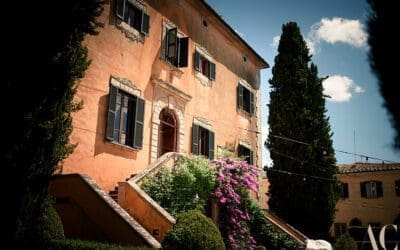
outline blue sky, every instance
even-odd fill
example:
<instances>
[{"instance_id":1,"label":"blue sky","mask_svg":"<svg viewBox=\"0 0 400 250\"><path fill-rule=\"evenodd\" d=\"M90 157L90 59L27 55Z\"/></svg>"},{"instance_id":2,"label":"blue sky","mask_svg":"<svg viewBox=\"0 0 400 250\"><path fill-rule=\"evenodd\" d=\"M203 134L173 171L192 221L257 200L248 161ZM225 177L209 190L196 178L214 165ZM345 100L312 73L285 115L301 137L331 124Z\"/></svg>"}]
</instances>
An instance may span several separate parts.
<instances>
[{"instance_id":1,"label":"blue sky","mask_svg":"<svg viewBox=\"0 0 400 250\"><path fill-rule=\"evenodd\" d=\"M312 60L318 67L320 76L330 76L324 83L325 93L332 97L326 101L327 114L330 118L331 129L334 134L332 138L335 149L382 159L400 162L400 152L396 152L391 146L394 136L394 132L389 121L389 117L383 106L383 100L379 92L376 78L369 66L366 27L368 8L366 0L330 0L305 0L301 1L289 0L270 1L266 0L254 0L250 1L242 0L206 0L214 8L231 27L270 64L271 68L261 71L262 119L264 139L268 131L268 120L269 86L268 80L272 77L271 71L276 53L276 47L281 31L282 24L292 21L297 22L303 35L313 52ZM365 162L365 158L357 157L336 151L336 158L338 163L350 163L361 160ZM263 150L263 164L270 164L268 150ZM370 158L368 162L377 162Z\"/></svg>"}]
</instances>

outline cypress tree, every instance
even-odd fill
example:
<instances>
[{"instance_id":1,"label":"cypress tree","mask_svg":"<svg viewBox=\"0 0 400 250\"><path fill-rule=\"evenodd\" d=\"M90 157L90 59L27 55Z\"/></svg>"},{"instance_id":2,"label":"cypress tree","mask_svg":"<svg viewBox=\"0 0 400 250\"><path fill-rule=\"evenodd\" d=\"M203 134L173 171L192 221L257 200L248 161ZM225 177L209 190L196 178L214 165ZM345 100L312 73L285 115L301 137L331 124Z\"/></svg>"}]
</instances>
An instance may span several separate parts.
<instances>
[{"instance_id":1,"label":"cypress tree","mask_svg":"<svg viewBox=\"0 0 400 250\"><path fill-rule=\"evenodd\" d=\"M305 42L296 23L290 22L283 26L278 51L272 71L273 77L269 81L271 88L269 110L269 120L270 132L266 145L273 161L273 167L267 172L270 185L270 193L269 206L272 211L308 236L315 239L329 239L328 232L333 220L335 205L337 199L335 175L337 169L331 137L330 126L325 115L326 110L322 84L323 79L318 76L317 68L312 62Z\"/></svg>"},{"instance_id":2,"label":"cypress tree","mask_svg":"<svg viewBox=\"0 0 400 250\"><path fill-rule=\"evenodd\" d=\"M96 29L101 25L96 19L102 12L102 3L97 0L62 0L60 1L29 1L24 3L12 1L7 2L8 6L3 8L14 14L12 20L14 24L5 26L6 37L5 41L3 59L5 63L5 72L1 94L3 127L2 140L2 163L4 176L11 184L4 192L7 211L5 212L8 224L6 238L11 241L11 248L40 248L40 221L46 208L47 202L49 180L64 159L72 152L74 145L70 144L68 139L72 130L70 113L80 108L80 104L73 101L75 90L75 84L84 74L90 63L87 57L87 48L81 44L87 34L96 34Z\"/></svg>"}]
</instances>

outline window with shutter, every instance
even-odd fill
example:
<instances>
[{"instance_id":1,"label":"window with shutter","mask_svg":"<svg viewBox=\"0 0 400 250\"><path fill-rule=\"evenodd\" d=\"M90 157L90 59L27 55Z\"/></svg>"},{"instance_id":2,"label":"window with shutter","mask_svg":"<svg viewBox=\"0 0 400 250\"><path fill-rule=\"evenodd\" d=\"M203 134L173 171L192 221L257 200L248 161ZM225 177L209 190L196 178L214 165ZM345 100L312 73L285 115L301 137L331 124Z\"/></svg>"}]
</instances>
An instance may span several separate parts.
<instances>
[{"instance_id":1,"label":"window with shutter","mask_svg":"<svg viewBox=\"0 0 400 250\"><path fill-rule=\"evenodd\" d=\"M142 147L143 138L144 120L144 113L145 103L143 99L139 98L137 98L135 117L134 136L134 140L133 147L136 148L141 149Z\"/></svg>"},{"instance_id":2,"label":"window with shutter","mask_svg":"<svg viewBox=\"0 0 400 250\"><path fill-rule=\"evenodd\" d=\"M201 73L209 79L209 80L214 81L215 81L216 77L216 64L212 62L196 50L194 54L194 66L195 70Z\"/></svg>"},{"instance_id":3,"label":"window with shutter","mask_svg":"<svg viewBox=\"0 0 400 250\"><path fill-rule=\"evenodd\" d=\"M198 155L203 155L209 158L209 159L213 159L214 157L215 138L215 134L213 132L206 129L198 125L194 124L192 126L192 153Z\"/></svg>"},{"instance_id":4,"label":"window with shutter","mask_svg":"<svg viewBox=\"0 0 400 250\"><path fill-rule=\"evenodd\" d=\"M113 142L135 148L140 149L142 148L143 134L144 106L144 100L138 97L125 92L110 84L109 104L106 133L106 139Z\"/></svg>"},{"instance_id":5,"label":"window with shutter","mask_svg":"<svg viewBox=\"0 0 400 250\"><path fill-rule=\"evenodd\" d=\"M370 198L378 198L383 196L383 192L382 183L381 181L368 181L360 183L361 193L361 197Z\"/></svg>"},{"instance_id":6,"label":"window with shutter","mask_svg":"<svg viewBox=\"0 0 400 250\"><path fill-rule=\"evenodd\" d=\"M400 196L400 179L398 180L396 180L395 183L395 188L396 196Z\"/></svg>"},{"instance_id":7,"label":"window with shutter","mask_svg":"<svg viewBox=\"0 0 400 250\"><path fill-rule=\"evenodd\" d=\"M361 197L366 197L366 182L362 182L361 181L360 186Z\"/></svg>"},{"instance_id":8,"label":"window with shutter","mask_svg":"<svg viewBox=\"0 0 400 250\"><path fill-rule=\"evenodd\" d=\"M110 86L109 102L108 117L107 121L106 138L109 140L113 140L114 138L114 127L116 108L116 99L118 91L118 90L115 86L111 85Z\"/></svg>"},{"instance_id":9,"label":"window with shutter","mask_svg":"<svg viewBox=\"0 0 400 250\"><path fill-rule=\"evenodd\" d=\"M214 133L210 131L208 131L209 136L208 139L208 158L210 159L214 159L214 150L215 142Z\"/></svg>"},{"instance_id":10,"label":"window with shutter","mask_svg":"<svg viewBox=\"0 0 400 250\"><path fill-rule=\"evenodd\" d=\"M194 60L195 70L200 72L201 71L200 66L201 62L200 59L200 55L198 51L195 51L194 58Z\"/></svg>"},{"instance_id":11,"label":"window with shutter","mask_svg":"<svg viewBox=\"0 0 400 250\"><path fill-rule=\"evenodd\" d=\"M119 0L117 0L116 3L115 9L117 18L121 19L124 22L130 25L130 26L138 31L144 35L148 35L149 34L150 24L150 17L141 7L137 7L141 5L139 4L133 4L133 1Z\"/></svg>"},{"instance_id":12,"label":"window with shutter","mask_svg":"<svg viewBox=\"0 0 400 250\"><path fill-rule=\"evenodd\" d=\"M349 197L348 187L348 183L340 183L340 193L339 191L340 198L345 199Z\"/></svg>"},{"instance_id":13,"label":"window with shutter","mask_svg":"<svg viewBox=\"0 0 400 250\"><path fill-rule=\"evenodd\" d=\"M178 67L187 67L188 65L188 37L178 38L179 48L179 54Z\"/></svg>"},{"instance_id":14,"label":"window with shutter","mask_svg":"<svg viewBox=\"0 0 400 250\"><path fill-rule=\"evenodd\" d=\"M165 60L169 62L173 65L180 68L185 67L187 67L188 63L188 41L189 43L188 37L178 37L178 32L177 28L166 29L165 48L165 57L164 55Z\"/></svg>"},{"instance_id":15,"label":"window with shutter","mask_svg":"<svg viewBox=\"0 0 400 250\"><path fill-rule=\"evenodd\" d=\"M248 148L240 144L239 143L237 151L238 153L238 157L243 157L244 160L247 161L248 164L253 164L253 152Z\"/></svg>"},{"instance_id":16,"label":"window with shutter","mask_svg":"<svg viewBox=\"0 0 400 250\"><path fill-rule=\"evenodd\" d=\"M192 126L192 153L196 155L200 154L199 153L199 126L194 124Z\"/></svg>"},{"instance_id":17,"label":"window with shutter","mask_svg":"<svg viewBox=\"0 0 400 250\"><path fill-rule=\"evenodd\" d=\"M248 89L239 83L238 85L237 92L237 108L245 111L252 116L254 113L254 102L255 102L254 98L254 94Z\"/></svg>"}]
</instances>

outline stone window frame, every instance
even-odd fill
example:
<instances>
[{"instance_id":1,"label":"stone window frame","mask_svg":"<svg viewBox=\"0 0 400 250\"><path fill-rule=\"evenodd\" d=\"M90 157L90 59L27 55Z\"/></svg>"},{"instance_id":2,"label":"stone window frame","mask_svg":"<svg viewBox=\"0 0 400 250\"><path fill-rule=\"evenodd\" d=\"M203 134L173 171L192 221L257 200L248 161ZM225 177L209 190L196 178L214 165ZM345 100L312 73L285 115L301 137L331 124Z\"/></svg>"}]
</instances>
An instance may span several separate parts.
<instances>
[{"instance_id":1,"label":"stone window frame","mask_svg":"<svg viewBox=\"0 0 400 250\"><path fill-rule=\"evenodd\" d=\"M216 76L215 78L216 72L216 61L207 50L207 49L200 45L196 44L195 47L195 51L193 54L193 63L194 73L195 77L199 80L202 85L209 87L211 87L213 82L216 81ZM195 63L196 57L196 52L202 58L203 58L209 62L209 63L214 64L214 73L215 71L214 79L210 78L209 76L205 75L197 69L196 68L196 61Z\"/></svg>"},{"instance_id":2,"label":"stone window frame","mask_svg":"<svg viewBox=\"0 0 400 250\"><path fill-rule=\"evenodd\" d=\"M159 56L160 60L166 64L170 67L175 71L181 74L183 74L183 72L181 68L174 65L166 59L166 37L168 30L172 29L177 28L177 35L178 39L189 37L179 29L175 24L170 21L166 19L162 19L161 45L160 54ZM189 53L187 53L187 62L189 62ZM189 45L188 43L188 47L189 49Z\"/></svg>"},{"instance_id":3,"label":"stone window frame","mask_svg":"<svg viewBox=\"0 0 400 250\"><path fill-rule=\"evenodd\" d=\"M257 94L253 87L245 80L241 78L240 77L238 81L237 92L237 103L236 107L238 113L247 117L250 118L257 114L256 106L257 100ZM244 109L244 99L242 99L242 106L240 106L240 95L243 94L244 89L245 90L249 92L249 110ZM239 92L242 87L242 93ZM253 102L251 102L251 99L253 99Z\"/></svg>"},{"instance_id":4,"label":"stone window frame","mask_svg":"<svg viewBox=\"0 0 400 250\"><path fill-rule=\"evenodd\" d=\"M121 146L128 149L135 150L141 150L143 146L144 123L145 107L145 100L141 96L142 93L129 79L112 76L111 75L109 83L110 87L108 109L105 138L109 142ZM115 122L115 109L112 108L114 102L116 103L116 96L119 91L121 91L123 96L124 96L135 101L135 112L131 114L135 117L130 117L131 121L135 127L134 131L131 131L132 140L132 145L129 145L128 142L122 143L114 138ZM131 112L128 107L128 114ZM138 126L143 128L138 130ZM127 136L130 131L126 131ZM139 117L135 116L140 113ZM141 133L136 132L141 130Z\"/></svg>"},{"instance_id":5,"label":"stone window frame","mask_svg":"<svg viewBox=\"0 0 400 250\"><path fill-rule=\"evenodd\" d=\"M144 43L145 39L145 37L149 35L150 31L150 16L149 16L147 11L147 7L143 0L115 0L114 11L115 16L116 26L119 29L124 33L126 37L132 41L137 41L143 43ZM130 4L132 5L146 15L148 19L148 29L147 33L143 33L139 30L133 27L129 24L124 21L123 17L117 14L117 5L119 1L123 1L125 5Z\"/></svg>"}]
</instances>

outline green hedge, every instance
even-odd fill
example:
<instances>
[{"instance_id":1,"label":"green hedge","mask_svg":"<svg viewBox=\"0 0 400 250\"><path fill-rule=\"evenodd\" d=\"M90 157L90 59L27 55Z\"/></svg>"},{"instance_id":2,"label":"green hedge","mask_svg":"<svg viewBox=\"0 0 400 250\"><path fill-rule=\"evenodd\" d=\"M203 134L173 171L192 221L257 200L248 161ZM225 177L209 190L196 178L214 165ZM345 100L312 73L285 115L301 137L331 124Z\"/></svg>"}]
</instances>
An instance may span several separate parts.
<instances>
[{"instance_id":1,"label":"green hedge","mask_svg":"<svg viewBox=\"0 0 400 250\"><path fill-rule=\"evenodd\" d=\"M44 211L44 214L39 218L39 222L37 226L37 231L39 235L38 237L43 241L47 242L53 240L61 240L65 238L64 233L62 222L56 210L51 203L52 203L49 198L45 201L46 203L46 207Z\"/></svg>"},{"instance_id":2,"label":"green hedge","mask_svg":"<svg viewBox=\"0 0 400 250\"><path fill-rule=\"evenodd\" d=\"M174 250L183 249L189 250L193 249L202 249L225 250L225 246L220 232L210 219L204 215L201 211L195 210L190 210L190 211L179 214L178 213L177 222L174 226L167 234L164 240L163 245L164 249L170 249Z\"/></svg>"},{"instance_id":3,"label":"green hedge","mask_svg":"<svg viewBox=\"0 0 400 250\"><path fill-rule=\"evenodd\" d=\"M266 219L264 211L254 202L249 198L248 194L242 194L242 198L246 199L249 213L251 219L248 223L250 228L251 234L253 236L257 243L256 243L261 250L263 247L267 249L303 249L305 248L289 235L277 229L268 221Z\"/></svg>"},{"instance_id":4,"label":"green hedge","mask_svg":"<svg viewBox=\"0 0 400 250\"><path fill-rule=\"evenodd\" d=\"M357 250L357 244L353 238L347 233L346 233L336 240L334 247L335 250Z\"/></svg>"},{"instance_id":5,"label":"green hedge","mask_svg":"<svg viewBox=\"0 0 400 250\"><path fill-rule=\"evenodd\" d=\"M52 250L145 250L150 249L152 248L142 247L122 246L120 245L110 244L98 242L90 241L74 240L69 239L65 240L57 240L51 241L50 247L47 249Z\"/></svg>"}]
</instances>

